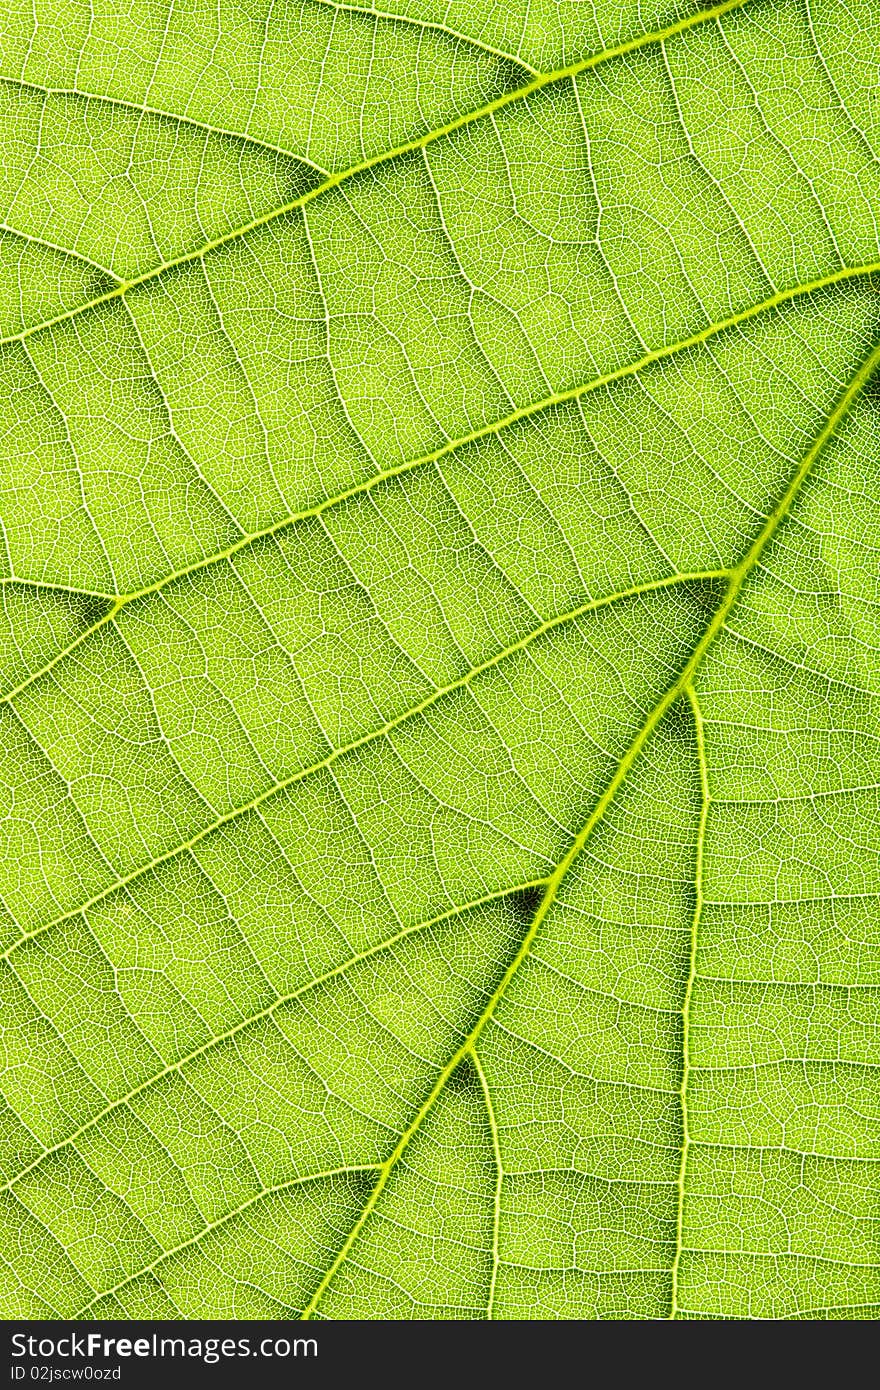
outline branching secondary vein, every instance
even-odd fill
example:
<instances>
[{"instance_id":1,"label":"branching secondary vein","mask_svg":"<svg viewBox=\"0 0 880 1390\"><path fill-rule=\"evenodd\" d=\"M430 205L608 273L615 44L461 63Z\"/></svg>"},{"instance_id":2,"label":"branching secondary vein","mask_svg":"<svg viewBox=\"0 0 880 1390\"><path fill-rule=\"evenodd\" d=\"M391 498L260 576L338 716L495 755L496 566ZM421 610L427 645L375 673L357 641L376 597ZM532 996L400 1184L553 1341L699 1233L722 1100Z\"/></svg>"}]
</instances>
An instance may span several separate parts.
<instances>
[{"instance_id":1,"label":"branching secondary vein","mask_svg":"<svg viewBox=\"0 0 880 1390\"><path fill-rule=\"evenodd\" d=\"M228 560L246 548L281 534L299 523L316 517L393 479L438 462L469 445L494 436L555 407L575 401L637 375L654 365L682 354L783 305L839 284L880 273L880 261L846 268L809 282L792 287L672 344L650 351L634 362L569 389L532 402L491 423L419 457L378 472L367 479L286 517L263 529L242 536L228 547L169 573L143 587L121 595L107 596L110 603L108 610L39 669L32 672L17 685L0 696L0 705L11 702L99 631L113 622L122 609L160 592L172 584ZM67 587L7 576L1 583L85 593Z\"/></svg>"},{"instance_id":2,"label":"branching secondary vein","mask_svg":"<svg viewBox=\"0 0 880 1390\"><path fill-rule=\"evenodd\" d=\"M214 1232L225 1227L249 1210L271 1197L314 1182L326 1181L346 1176L377 1172L377 1165L353 1165L319 1172L308 1173L271 1187L262 1189L237 1208L204 1227L186 1241L171 1249L165 1250L151 1263L139 1269L109 1289L102 1292L79 1312L78 1316L83 1317L95 1304L114 1297L121 1289L152 1272L164 1262L173 1258L186 1250L197 1246Z\"/></svg>"},{"instance_id":3,"label":"branching secondary vein","mask_svg":"<svg viewBox=\"0 0 880 1390\"><path fill-rule=\"evenodd\" d=\"M704 725L696 692L691 684L685 689L693 717L700 783L700 809L695 858L695 890L687 977L681 1011L682 1059L680 1101L682 1134L681 1157L677 1188L676 1215L676 1245L672 1268L672 1290L669 1320L677 1319L679 1310L679 1273L684 1244L684 1219L685 1189L689 1150L691 1141L688 1103L688 1089L690 1077L690 1027L691 1005L696 969L699 930L703 909L703 866L705 838L710 799Z\"/></svg>"},{"instance_id":4,"label":"branching secondary vein","mask_svg":"<svg viewBox=\"0 0 880 1390\"><path fill-rule=\"evenodd\" d=\"M203 80L243 60L246 97L226 123L285 142L291 119L272 97L278 6L226 46L226 18L193 33L188 83L173 24L128 55L87 26L76 71L33 30L26 75L136 98L16 93L27 149L8 240L9 532L0 583L10 669L0 700L13 742L0 837L6 983L12 1004L5 1200L21 1233L0 1261L12 1315L93 1317L146 1308L184 1318L232 1306L256 1316L783 1316L861 1316L873 1290L863 1217L870 1204L870 978L871 828L877 745L867 713L877 642L866 580L876 548L869 485L877 407L878 157L870 142L870 34L832 1L672 0L654 32L607 49L646 20L594 14L596 54L577 63L546 15L507 15L498 40L554 74L468 48L435 13L407 83L391 28L305 3L316 100L293 133L323 169L213 126ZM173 152L171 182L144 175L139 159L156 136ZM356 89L331 74L346 26L367 43L344 55ZM378 12L369 0L313 0L333 11Z\"/></svg>"},{"instance_id":5,"label":"branching secondary vein","mask_svg":"<svg viewBox=\"0 0 880 1390\"><path fill-rule=\"evenodd\" d=\"M18 1183L56 1153L76 1144L82 1136L169 1076L182 1073L195 1060L217 1049L262 1021L271 1018L275 1013L333 980L341 978L361 964L391 950L403 941L465 914L509 898L515 893L546 887L547 879L537 879L504 888L459 905L429 919L409 925L393 935L354 955L290 992L274 999L271 1004L247 1017L157 1072L123 1095L111 1102L59 1142L45 1149L30 1163L0 1187L0 1193L13 1190Z\"/></svg>"},{"instance_id":6,"label":"branching secondary vein","mask_svg":"<svg viewBox=\"0 0 880 1390\"><path fill-rule=\"evenodd\" d=\"M149 282L173 269L199 260L214 250L238 240L250 233L306 206L325 193L359 175L434 143L459 130L484 119L556 83L560 83L609 61L651 46L743 7L753 0L725 0L711 9L698 10L664 29L640 36L546 74L540 74L518 89L503 94L482 107L453 119L445 125L369 158L331 176L307 192L196 248L125 282L115 289L0 341L0 346L21 340L110 302L134 288Z\"/></svg>"},{"instance_id":7,"label":"branching secondary vein","mask_svg":"<svg viewBox=\"0 0 880 1390\"><path fill-rule=\"evenodd\" d=\"M492 1263L486 1315L489 1320L493 1318L496 1289L500 1260L500 1239L501 1205L504 1171L498 1124L490 1088L481 1063L477 1049L471 1051L471 1058L481 1086L492 1143L492 1149L495 1168L495 1189L493 1198L492 1245Z\"/></svg>"},{"instance_id":8,"label":"branching secondary vein","mask_svg":"<svg viewBox=\"0 0 880 1390\"><path fill-rule=\"evenodd\" d=\"M163 864L190 850L212 833L242 817L293 786L331 767L345 756L384 738L408 721L425 712L447 696L467 688L476 678L526 649L542 637L582 617L618 602L689 583L728 579L730 571L715 570L680 574L635 586L631 589L589 602L545 622L487 660L471 668L464 676L445 686L437 688L417 704L399 714L382 726L336 749L319 761L270 786L246 803L236 807L204 826L186 842L177 845L108 885L86 902L20 937L0 954L0 960L5 960L27 941L87 911L113 894Z\"/></svg>"}]
</instances>

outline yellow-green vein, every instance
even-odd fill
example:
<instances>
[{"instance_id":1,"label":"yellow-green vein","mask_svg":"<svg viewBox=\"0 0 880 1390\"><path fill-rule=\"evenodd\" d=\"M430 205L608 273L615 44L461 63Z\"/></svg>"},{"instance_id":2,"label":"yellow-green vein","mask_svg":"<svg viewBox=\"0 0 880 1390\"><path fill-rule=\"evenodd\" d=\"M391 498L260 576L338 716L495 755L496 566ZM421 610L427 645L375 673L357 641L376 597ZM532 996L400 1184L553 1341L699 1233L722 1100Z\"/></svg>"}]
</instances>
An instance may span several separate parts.
<instances>
[{"instance_id":1,"label":"yellow-green vein","mask_svg":"<svg viewBox=\"0 0 880 1390\"><path fill-rule=\"evenodd\" d=\"M0 346L19 341L107 303L171 270L198 260L211 252L308 205L327 192L360 175L434 143L470 125L487 118L551 85L567 80L611 60L657 44L749 4L753 0L724 0L710 9L696 11L663 29L639 36L545 74L541 74L522 86L419 136L363 160L330 176L307 192L185 253L149 270L82 304L0 340Z\"/></svg>"},{"instance_id":2,"label":"yellow-green vein","mask_svg":"<svg viewBox=\"0 0 880 1390\"><path fill-rule=\"evenodd\" d=\"M89 910L119 890L200 843L211 834L257 808L291 787L331 767L343 757L387 736L409 720L425 712L447 696L467 688L477 677L489 671L549 633L582 617L618 602L692 582L724 580L730 572L723 570L709 570L679 574L646 583L588 602L546 621L449 684L431 691L422 701L398 714L385 724L334 750L322 759L269 786L249 801L230 810L204 826L185 842L178 844L109 884L87 901L27 933L23 934L0 954L0 960L5 960L29 940Z\"/></svg>"},{"instance_id":3,"label":"yellow-green vein","mask_svg":"<svg viewBox=\"0 0 880 1390\"><path fill-rule=\"evenodd\" d=\"M432 917L412 924L356 954L285 995L278 996L266 1007L250 1015L153 1074L82 1123L63 1139L45 1149L25 1167L0 1186L0 1194L9 1191L53 1155L77 1143L80 1138L114 1113L170 1076L180 1073L195 1060L222 1046L231 1039L271 1017L279 1010L351 971L360 964L390 950L409 937L430 931L434 927L470 912L508 898L517 893L546 886L546 878L509 885Z\"/></svg>"},{"instance_id":4,"label":"yellow-green vein","mask_svg":"<svg viewBox=\"0 0 880 1390\"><path fill-rule=\"evenodd\" d=\"M677 1182L676 1217L676 1245L672 1268L672 1287L669 1320L677 1319L679 1309L679 1274L683 1249L685 1188L690 1140L688 1093L690 1069L690 1012L696 970L698 937L703 908L703 865L706 829L710 800L708 769L702 713L692 684L685 691L693 715L700 784L700 813L697 833L694 880L695 890L691 926L688 968L681 1010L682 1066L680 1097L682 1139L680 1165Z\"/></svg>"},{"instance_id":5,"label":"yellow-green vein","mask_svg":"<svg viewBox=\"0 0 880 1390\"><path fill-rule=\"evenodd\" d=\"M227 547L169 573L139 589L112 597L110 609L49 660L0 697L0 705L11 701L44 676L92 636L112 622L122 608L160 592L168 586L231 558L243 550L370 491L383 483L438 462L458 450L498 434L541 413L576 400L630 378L660 362L699 347L718 336L794 300L854 279L880 273L880 261L839 270L780 292L672 344L651 351L634 362L583 383L525 405L506 416L416 458L391 467L257 531L243 535ZM8 576L3 582L36 587L33 581ZM41 587L66 589L38 581Z\"/></svg>"},{"instance_id":6,"label":"yellow-green vein","mask_svg":"<svg viewBox=\"0 0 880 1390\"><path fill-rule=\"evenodd\" d=\"M259 1203L273 1196L313 1182L329 1181L335 1178L377 1171L377 1165L354 1165L303 1175L262 1190L255 1194L240 1206L207 1225L188 1239L175 1247L164 1251L150 1264L129 1275L111 1288L100 1293L76 1314L80 1319L96 1304L105 1299L111 1298L123 1288L155 1270L159 1265L201 1242L214 1232L222 1228Z\"/></svg>"},{"instance_id":7,"label":"yellow-green vein","mask_svg":"<svg viewBox=\"0 0 880 1390\"><path fill-rule=\"evenodd\" d=\"M495 1297L500 1258L500 1238L501 1204L503 1185L503 1164L499 1131L490 1089L475 1046L469 1054L481 1086L491 1138L495 1173L495 1186L493 1198L492 1239L492 1265L487 1303L487 1319L493 1319Z\"/></svg>"}]
</instances>

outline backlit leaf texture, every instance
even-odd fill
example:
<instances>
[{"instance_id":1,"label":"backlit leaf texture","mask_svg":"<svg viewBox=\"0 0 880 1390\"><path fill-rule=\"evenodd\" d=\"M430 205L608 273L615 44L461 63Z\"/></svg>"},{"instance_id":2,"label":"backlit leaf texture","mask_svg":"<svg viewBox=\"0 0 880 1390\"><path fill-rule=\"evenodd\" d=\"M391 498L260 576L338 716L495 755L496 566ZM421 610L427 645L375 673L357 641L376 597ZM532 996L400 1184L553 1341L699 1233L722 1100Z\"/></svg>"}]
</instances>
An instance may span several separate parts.
<instances>
[{"instance_id":1,"label":"backlit leaf texture","mask_svg":"<svg viewBox=\"0 0 880 1390\"><path fill-rule=\"evenodd\" d=\"M877 1316L880 1167L878 833L880 529L880 12L873 0L733 0L705 9L683 0L389 0L388 8L317 0L4 0L0 54L3 148L0 202L0 600L0 806L2 1313L8 1318L868 1319Z\"/></svg>"}]
</instances>

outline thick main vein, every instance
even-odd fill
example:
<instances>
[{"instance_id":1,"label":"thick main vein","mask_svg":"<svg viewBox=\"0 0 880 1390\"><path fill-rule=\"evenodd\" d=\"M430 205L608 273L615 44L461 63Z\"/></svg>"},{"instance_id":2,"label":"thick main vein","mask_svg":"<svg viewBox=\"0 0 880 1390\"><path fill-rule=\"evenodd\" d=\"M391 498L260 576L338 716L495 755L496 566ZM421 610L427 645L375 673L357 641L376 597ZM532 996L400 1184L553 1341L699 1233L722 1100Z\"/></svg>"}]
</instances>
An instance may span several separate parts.
<instances>
[{"instance_id":1,"label":"thick main vein","mask_svg":"<svg viewBox=\"0 0 880 1390\"><path fill-rule=\"evenodd\" d=\"M376 1206L400 1158L433 1110L451 1076L473 1052L482 1034L529 953L538 932L556 900L562 882L627 777L638 756L676 700L689 693L691 683L708 650L721 633L745 583L795 501L816 460L832 438L880 363L880 343L876 344L859 367L772 509L754 541L730 574L726 594L678 676L652 709L576 838L548 880L546 890L517 951L475 1024L436 1078L434 1086L385 1163L366 1205L302 1313L303 1320L310 1319Z\"/></svg>"},{"instance_id":2,"label":"thick main vein","mask_svg":"<svg viewBox=\"0 0 880 1390\"><path fill-rule=\"evenodd\" d=\"M128 873L116 879L87 901L29 932L23 934L0 954L0 960L6 960L27 942L53 928L86 912L135 881L193 848L215 832L246 815L295 785L331 767L344 757L385 738L402 725L430 709L447 696L465 689L479 676L493 669L549 633L612 604L686 583L726 579L731 571L707 570L682 573L651 581L590 601L547 620L447 685L435 688L421 701L398 714L381 726L333 750L322 759L274 783L247 802L233 808L204 826L186 841L176 845Z\"/></svg>"},{"instance_id":3,"label":"thick main vein","mask_svg":"<svg viewBox=\"0 0 880 1390\"><path fill-rule=\"evenodd\" d=\"M698 10L663 29L644 34L545 74L540 74L526 84L417 137L369 157L328 177L308 191L180 256L171 259L82 304L0 340L0 346L19 341L110 302L176 268L199 260L209 253L308 205L328 192L366 172L426 147L466 127L490 117L548 87L567 80L609 61L660 43L748 4L752 0L724 0L710 9Z\"/></svg>"},{"instance_id":4,"label":"thick main vein","mask_svg":"<svg viewBox=\"0 0 880 1390\"><path fill-rule=\"evenodd\" d=\"M699 347L714 338L797 299L852 280L880 273L880 261L841 269L827 275L781 291L672 344L649 351L639 359L570 388L536 400L492 422L416 458L388 468L257 531L247 533L228 546L165 575L147 585L122 595L94 595L108 598L109 609L40 668L33 671L17 685L0 696L0 704L11 702L75 651L94 634L113 622L123 608L156 594L176 582L228 560L246 548L276 536L372 490L389 481L438 462L469 445L497 436L518 424L557 407L575 401L637 375L656 364ZM0 582L88 595L85 591L8 576Z\"/></svg>"}]
</instances>

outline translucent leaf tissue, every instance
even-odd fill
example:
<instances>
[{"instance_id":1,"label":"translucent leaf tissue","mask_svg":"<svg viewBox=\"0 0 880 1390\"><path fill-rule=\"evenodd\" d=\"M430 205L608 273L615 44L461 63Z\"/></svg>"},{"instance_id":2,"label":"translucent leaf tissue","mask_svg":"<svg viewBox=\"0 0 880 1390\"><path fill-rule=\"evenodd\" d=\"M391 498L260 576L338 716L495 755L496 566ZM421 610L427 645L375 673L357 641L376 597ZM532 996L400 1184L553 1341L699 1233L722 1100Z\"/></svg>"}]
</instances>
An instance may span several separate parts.
<instances>
[{"instance_id":1,"label":"translucent leaf tissue","mask_svg":"<svg viewBox=\"0 0 880 1390\"><path fill-rule=\"evenodd\" d=\"M880 1310L877 1204L880 1169L878 815L880 775L880 12L874 0L596 0L389 0L388 8L323 0L5 0L0 58L0 524L0 1312L5 1318L534 1319L867 1319Z\"/></svg>"}]
</instances>

